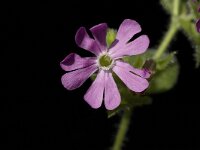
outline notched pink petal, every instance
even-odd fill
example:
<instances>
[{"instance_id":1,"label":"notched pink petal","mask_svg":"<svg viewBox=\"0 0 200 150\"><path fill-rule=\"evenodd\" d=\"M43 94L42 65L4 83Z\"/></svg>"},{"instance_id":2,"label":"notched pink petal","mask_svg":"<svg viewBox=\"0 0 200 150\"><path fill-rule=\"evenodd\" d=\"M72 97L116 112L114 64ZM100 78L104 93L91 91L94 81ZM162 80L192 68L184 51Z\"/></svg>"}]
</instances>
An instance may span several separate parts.
<instances>
[{"instance_id":1,"label":"notched pink petal","mask_svg":"<svg viewBox=\"0 0 200 150\"><path fill-rule=\"evenodd\" d=\"M116 108L120 105L121 99L121 97L119 91L115 82L112 76L112 73L106 73L105 76L105 93L104 100L105 106L107 110L112 110Z\"/></svg>"},{"instance_id":2,"label":"notched pink petal","mask_svg":"<svg viewBox=\"0 0 200 150\"><path fill-rule=\"evenodd\" d=\"M95 80L87 91L85 95L84 96L85 101L93 108L97 109L98 108L101 106L103 99L104 86L105 74L103 70L101 70L98 74Z\"/></svg>"},{"instance_id":3,"label":"notched pink petal","mask_svg":"<svg viewBox=\"0 0 200 150\"><path fill-rule=\"evenodd\" d=\"M107 30L108 27L106 23L103 23L99 24L91 28L90 30L101 50L101 51L105 51L107 48L106 40Z\"/></svg>"},{"instance_id":4,"label":"notched pink petal","mask_svg":"<svg viewBox=\"0 0 200 150\"><path fill-rule=\"evenodd\" d=\"M116 58L120 58L125 56L129 56L141 54L145 52L148 48L150 42L148 36L146 35L142 35L133 41L125 45L117 50L115 50L112 54L111 52L111 57Z\"/></svg>"},{"instance_id":5,"label":"notched pink petal","mask_svg":"<svg viewBox=\"0 0 200 150\"><path fill-rule=\"evenodd\" d=\"M130 71L138 75L143 78L147 79L150 78L151 74L149 70L145 69L140 69L134 68Z\"/></svg>"},{"instance_id":6,"label":"notched pink petal","mask_svg":"<svg viewBox=\"0 0 200 150\"><path fill-rule=\"evenodd\" d=\"M120 43L125 43L129 41L133 36L141 31L141 28L139 24L134 20L129 19L125 19L121 24L118 30L117 34L116 39L118 39Z\"/></svg>"},{"instance_id":7,"label":"notched pink petal","mask_svg":"<svg viewBox=\"0 0 200 150\"><path fill-rule=\"evenodd\" d=\"M113 69L113 70L118 76L125 84L130 90L137 92L141 92L145 90L149 85L148 81L147 80L132 73L128 71L124 68L118 66L114 66Z\"/></svg>"},{"instance_id":8,"label":"notched pink petal","mask_svg":"<svg viewBox=\"0 0 200 150\"><path fill-rule=\"evenodd\" d=\"M74 53L73 53L69 54L69 55L65 57L63 61L61 61L60 65L62 69L66 71L70 71L82 68L89 66L93 64L95 64L95 62L96 58L94 57L89 57L83 58L78 55Z\"/></svg>"},{"instance_id":9,"label":"notched pink petal","mask_svg":"<svg viewBox=\"0 0 200 150\"><path fill-rule=\"evenodd\" d=\"M146 69L139 69L135 68L129 64L125 62L121 61L117 60L119 61L116 61L116 65L122 68L123 68L128 71L132 72L137 75L143 78L147 78L146 79L150 77L151 76L150 72Z\"/></svg>"},{"instance_id":10,"label":"notched pink petal","mask_svg":"<svg viewBox=\"0 0 200 150\"><path fill-rule=\"evenodd\" d=\"M64 87L69 90L73 90L80 87L97 69L97 66L96 65L92 65L90 66L89 66L85 68L80 69L70 72L67 73L62 76L61 81Z\"/></svg>"},{"instance_id":11,"label":"notched pink petal","mask_svg":"<svg viewBox=\"0 0 200 150\"><path fill-rule=\"evenodd\" d=\"M96 55L98 55L101 51L98 45L94 39L90 38L85 28L84 27L80 27L77 32L75 36L75 40L77 45L80 47L93 53Z\"/></svg>"}]
</instances>

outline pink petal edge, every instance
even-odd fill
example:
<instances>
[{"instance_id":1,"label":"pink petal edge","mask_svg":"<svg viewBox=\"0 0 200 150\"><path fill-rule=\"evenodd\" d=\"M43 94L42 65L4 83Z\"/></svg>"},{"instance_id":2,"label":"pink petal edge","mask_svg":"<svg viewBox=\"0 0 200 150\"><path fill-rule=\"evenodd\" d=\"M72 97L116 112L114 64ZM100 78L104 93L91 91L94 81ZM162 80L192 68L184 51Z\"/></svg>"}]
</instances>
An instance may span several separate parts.
<instances>
[{"instance_id":1,"label":"pink petal edge","mask_svg":"<svg viewBox=\"0 0 200 150\"><path fill-rule=\"evenodd\" d=\"M90 38L85 28L84 27L80 27L77 32L75 36L75 40L77 45L82 48L91 52L91 53L95 53L93 54L98 55L101 51L97 43L94 39Z\"/></svg>"},{"instance_id":2,"label":"pink petal edge","mask_svg":"<svg viewBox=\"0 0 200 150\"><path fill-rule=\"evenodd\" d=\"M101 50L102 51L108 50L107 49L106 39L107 31L108 27L106 23L102 23L100 24L99 24L91 28L90 31L91 31L93 36L95 39Z\"/></svg>"},{"instance_id":3,"label":"pink petal edge","mask_svg":"<svg viewBox=\"0 0 200 150\"><path fill-rule=\"evenodd\" d=\"M97 59L94 57L87 57L83 58L78 55L74 53L71 53L65 57L64 60L63 59L60 63L61 68L66 71L70 71L86 67L96 63L95 60Z\"/></svg>"}]
</instances>

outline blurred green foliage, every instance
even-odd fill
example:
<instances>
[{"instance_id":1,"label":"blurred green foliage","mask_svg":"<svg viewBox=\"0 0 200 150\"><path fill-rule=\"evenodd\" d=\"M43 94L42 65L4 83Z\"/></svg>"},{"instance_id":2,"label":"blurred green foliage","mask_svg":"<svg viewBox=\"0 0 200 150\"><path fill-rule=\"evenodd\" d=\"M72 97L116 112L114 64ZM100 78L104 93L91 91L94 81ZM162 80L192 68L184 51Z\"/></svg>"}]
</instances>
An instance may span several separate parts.
<instances>
[{"instance_id":1,"label":"blurred green foliage","mask_svg":"<svg viewBox=\"0 0 200 150\"><path fill-rule=\"evenodd\" d=\"M199 18L200 20L200 12L198 12L198 10L200 6L200 2L196 0L197 1L189 0L180 0L180 11L179 15L174 18L179 25L180 27L180 29L186 36L191 43L192 47L195 51L194 52L194 56L196 63L196 67L199 67L200 65L200 33L197 32L196 26L196 22ZM164 9L169 15L173 16L173 1L175 0L160 0L160 2Z\"/></svg>"}]
</instances>

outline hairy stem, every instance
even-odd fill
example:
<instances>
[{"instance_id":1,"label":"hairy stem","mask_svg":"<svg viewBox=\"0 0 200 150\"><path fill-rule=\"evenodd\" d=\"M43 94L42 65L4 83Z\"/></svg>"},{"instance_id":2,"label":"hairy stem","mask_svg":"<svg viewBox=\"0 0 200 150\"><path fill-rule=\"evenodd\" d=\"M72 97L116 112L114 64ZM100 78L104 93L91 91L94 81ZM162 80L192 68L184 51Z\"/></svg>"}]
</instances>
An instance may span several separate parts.
<instances>
[{"instance_id":1,"label":"hairy stem","mask_svg":"<svg viewBox=\"0 0 200 150\"><path fill-rule=\"evenodd\" d=\"M112 150L121 150L123 143L125 137L128 129L128 127L130 123L131 114L132 110L128 110L124 111L124 113L121 119L121 120L117 134L115 139L114 144L112 148Z\"/></svg>"},{"instance_id":2,"label":"hairy stem","mask_svg":"<svg viewBox=\"0 0 200 150\"><path fill-rule=\"evenodd\" d=\"M180 0L174 0L173 9L173 14L174 16L178 16L179 14Z\"/></svg>"},{"instance_id":3,"label":"hairy stem","mask_svg":"<svg viewBox=\"0 0 200 150\"><path fill-rule=\"evenodd\" d=\"M178 20L179 13L180 7L179 9L180 5L180 0L174 0L173 7L173 14L172 14L170 23L169 28L165 35L164 36L164 37L160 45L159 46L157 51L154 56L154 59L157 59L161 57L163 53L167 50L167 48L175 36L175 35L179 28L179 25L177 20Z\"/></svg>"},{"instance_id":4,"label":"hairy stem","mask_svg":"<svg viewBox=\"0 0 200 150\"><path fill-rule=\"evenodd\" d=\"M176 26L174 23L171 23L169 27L169 29L164 36L163 40L162 41L157 50L157 51L154 56L154 59L157 59L161 57L161 56L166 50L173 38L178 30L177 24Z\"/></svg>"}]
</instances>

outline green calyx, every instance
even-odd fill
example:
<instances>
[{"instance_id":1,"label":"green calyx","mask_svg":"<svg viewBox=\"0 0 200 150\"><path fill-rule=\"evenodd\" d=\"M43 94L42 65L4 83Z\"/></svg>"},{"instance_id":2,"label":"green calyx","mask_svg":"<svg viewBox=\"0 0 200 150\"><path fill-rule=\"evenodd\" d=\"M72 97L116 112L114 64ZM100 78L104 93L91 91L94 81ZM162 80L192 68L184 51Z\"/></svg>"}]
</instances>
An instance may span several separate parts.
<instances>
[{"instance_id":1,"label":"green calyx","mask_svg":"<svg viewBox=\"0 0 200 150\"><path fill-rule=\"evenodd\" d=\"M113 60L111 59L112 58L107 55L102 55L99 59L99 63L101 67L109 67L111 65Z\"/></svg>"},{"instance_id":2,"label":"green calyx","mask_svg":"<svg viewBox=\"0 0 200 150\"><path fill-rule=\"evenodd\" d=\"M117 31L113 29L109 28L107 31L106 40L107 45L109 48L114 41L116 37Z\"/></svg>"}]
</instances>

